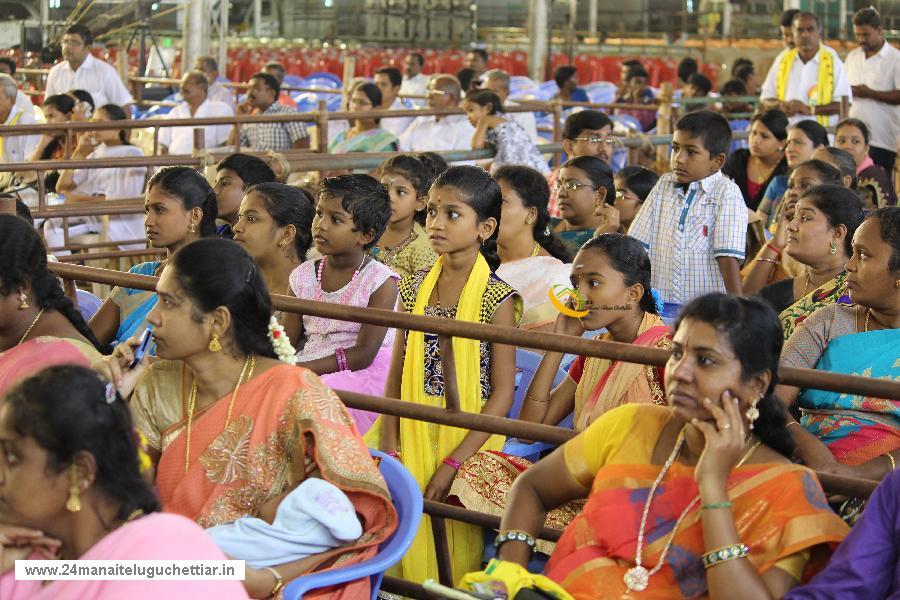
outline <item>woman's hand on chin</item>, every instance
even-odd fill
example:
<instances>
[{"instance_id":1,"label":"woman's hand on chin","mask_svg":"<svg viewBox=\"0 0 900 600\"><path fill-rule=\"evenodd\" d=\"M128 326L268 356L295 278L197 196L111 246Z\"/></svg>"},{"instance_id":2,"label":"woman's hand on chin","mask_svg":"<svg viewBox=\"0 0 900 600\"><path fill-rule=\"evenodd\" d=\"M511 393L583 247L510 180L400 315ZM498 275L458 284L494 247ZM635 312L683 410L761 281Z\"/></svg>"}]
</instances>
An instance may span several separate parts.
<instances>
[{"instance_id":1,"label":"woman's hand on chin","mask_svg":"<svg viewBox=\"0 0 900 600\"><path fill-rule=\"evenodd\" d=\"M701 432L705 439L705 445L695 469L695 479L702 490L703 486L724 487L732 471L743 457L746 447L746 434L740 412L738 398L727 390L722 393L720 400L716 401L707 398L702 401L704 408L709 411L713 418L710 422L694 418L690 423Z\"/></svg>"},{"instance_id":2,"label":"woman's hand on chin","mask_svg":"<svg viewBox=\"0 0 900 600\"><path fill-rule=\"evenodd\" d=\"M39 552L47 559L57 559L61 542L45 535L40 531L22 527L0 523L0 575L14 568L15 560L24 560L35 551Z\"/></svg>"}]
</instances>

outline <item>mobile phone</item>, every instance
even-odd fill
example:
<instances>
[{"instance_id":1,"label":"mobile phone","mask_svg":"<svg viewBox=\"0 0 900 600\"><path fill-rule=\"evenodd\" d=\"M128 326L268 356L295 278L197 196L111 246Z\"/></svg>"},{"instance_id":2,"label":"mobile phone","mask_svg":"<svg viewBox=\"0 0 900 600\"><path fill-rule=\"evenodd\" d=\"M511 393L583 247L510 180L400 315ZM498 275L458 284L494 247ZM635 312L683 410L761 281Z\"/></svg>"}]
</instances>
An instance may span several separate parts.
<instances>
[{"instance_id":1,"label":"mobile phone","mask_svg":"<svg viewBox=\"0 0 900 600\"><path fill-rule=\"evenodd\" d=\"M152 338L152 326L148 326L141 336L138 346L134 349L134 358L127 368L132 369L136 368L148 351Z\"/></svg>"}]
</instances>

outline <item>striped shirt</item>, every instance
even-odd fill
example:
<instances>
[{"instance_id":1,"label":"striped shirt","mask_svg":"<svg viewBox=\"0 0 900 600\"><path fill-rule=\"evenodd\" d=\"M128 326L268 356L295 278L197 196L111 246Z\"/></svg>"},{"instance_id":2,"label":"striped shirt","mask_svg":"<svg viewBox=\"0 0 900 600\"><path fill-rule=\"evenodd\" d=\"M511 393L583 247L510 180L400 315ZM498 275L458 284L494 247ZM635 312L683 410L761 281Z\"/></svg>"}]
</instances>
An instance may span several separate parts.
<instances>
[{"instance_id":1,"label":"striped shirt","mask_svg":"<svg viewBox=\"0 0 900 600\"><path fill-rule=\"evenodd\" d=\"M744 260L748 214L739 187L719 171L703 179L692 182L687 186L676 184L673 173L665 173L652 190L629 228L629 235L639 240L649 252L652 268L651 285L658 290L664 302L683 304L705 293L727 291L716 258L721 257L734 257L740 262Z\"/></svg>"}]
</instances>

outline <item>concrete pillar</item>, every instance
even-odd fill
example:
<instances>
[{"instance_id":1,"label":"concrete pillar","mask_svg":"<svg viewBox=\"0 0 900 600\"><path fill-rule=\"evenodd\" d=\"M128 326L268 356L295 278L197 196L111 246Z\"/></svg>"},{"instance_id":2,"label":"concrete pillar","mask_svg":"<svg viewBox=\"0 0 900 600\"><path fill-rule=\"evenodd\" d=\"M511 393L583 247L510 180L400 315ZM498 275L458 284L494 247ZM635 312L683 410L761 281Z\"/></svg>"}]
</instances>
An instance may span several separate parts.
<instances>
[{"instance_id":1,"label":"concrete pillar","mask_svg":"<svg viewBox=\"0 0 900 600\"><path fill-rule=\"evenodd\" d=\"M598 0L590 0L589 5L589 21L588 25L589 33L591 37L596 37L597 33L598 25Z\"/></svg>"},{"instance_id":2,"label":"concrete pillar","mask_svg":"<svg viewBox=\"0 0 900 600\"><path fill-rule=\"evenodd\" d=\"M839 5L839 36L842 41L845 41L847 38L847 22L848 18L847 5L847 0L840 0Z\"/></svg>"},{"instance_id":3,"label":"concrete pillar","mask_svg":"<svg viewBox=\"0 0 900 600\"><path fill-rule=\"evenodd\" d=\"M253 0L253 25L254 37L261 37L262 4L262 0Z\"/></svg>"},{"instance_id":4,"label":"concrete pillar","mask_svg":"<svg viewBox=\"0 0 900 600\"><path fill-rule=\"evenodd\" d=\"M230 0L220 0L220 14L218 48L218 64L221 72L225 74L227 63L227 40L229 24Z\"/></svg>"},{"instance_id":5,"label":"concrete pillar","mask_svg":"<svg viewBox=\"0 0 900 600\"><path fill-rule=\"evenodd\" d=\"M548 53L548 31L550 15L549 10L549 0L531 0L529 14L529 35L530 39L529 50L529 76L536 81L545 81L545 66Z\"/></svg>"},{"instance_id":6,"label":"concrete pillar","mask_svg":"<svg viewBox=\"0 0 900 600\"><path fill-rule=\"evenodd\" d=\"M569 18L567 34L567 52L569 59L569 64L574 64L574 58L577 35L577 0L569 0Z\"/></svg>"},{"instance_id":7,"label":"concrete pillar","mask_svg":"<svg viewBox=\"0 0 900 600\"><path fill-rule=\"evenodd\" d=\"M197 57L209 53L210 43L209 39L208 14L206 8L207 0L189 0L183 26L183 42L182 63L183 69L190 69Z\"/></svg>"}]
</instances>

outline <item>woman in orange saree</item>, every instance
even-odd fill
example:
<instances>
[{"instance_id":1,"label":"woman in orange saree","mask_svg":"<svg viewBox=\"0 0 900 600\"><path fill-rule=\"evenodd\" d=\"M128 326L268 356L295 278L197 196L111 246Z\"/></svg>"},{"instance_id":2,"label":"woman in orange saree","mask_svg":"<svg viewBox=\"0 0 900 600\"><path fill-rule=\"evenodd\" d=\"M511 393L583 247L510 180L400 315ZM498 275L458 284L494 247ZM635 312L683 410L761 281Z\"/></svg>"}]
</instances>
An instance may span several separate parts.
<instances>
[{"instance_id":1,"label":"woman in orange saree","mask_svg":"<svg viewBox=\"0 0 900 600\"><path fill-rule=\"evenodd\" d=\"M847 527L831 512L813 472L788 460L794 449L782 407L772 393L783 335L775 311L757 299L711 294L688 303L677 321L672 354L666 366L666 390L670 408L627 404L601 416L588 429L521 476L514 485L501 525L500 558L524 564L548 508L587 494L585 510L565 529L545 572L576 599L621 597L682 598L780 597L821 568L834 546L846 535ZM509 539L510 530L526 533Z\"/></svg>"},{"instance_id":2,"label":"woman in orange saree","mask_svg":"<svg viewBox=\"0 0 900 600\"><path fill-rule=\"evenodd\" d=\"M252 597L269 597L289 580L315 570L357 563L375 554L379 544L395 530L397 517L384 482L340 400L311 371L276 360L272 337L279 357L293 357L293 349L277 340L285 335L272 319L271 305L259 269L245 251L231 241L210 239L192 243L177 252L156 287L160 301L147 318L154 328L159 360L148 366L144 360L135 370L127 370L135 340L117 347L112 359L102 364L103 370L130 399L136 426L147 438L157 460L156 484L164 510L184 515L209 528L249 514L271 523L281 500L307 477L318 477L335 485L352 500L363 527L363 535L353 543L267 570L249 570L245 585ZM367 579L321 593L330 598L361 598L369 595Z\"/></svg>"}]
</instances>

